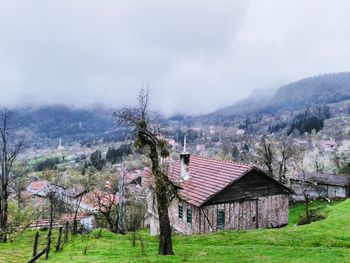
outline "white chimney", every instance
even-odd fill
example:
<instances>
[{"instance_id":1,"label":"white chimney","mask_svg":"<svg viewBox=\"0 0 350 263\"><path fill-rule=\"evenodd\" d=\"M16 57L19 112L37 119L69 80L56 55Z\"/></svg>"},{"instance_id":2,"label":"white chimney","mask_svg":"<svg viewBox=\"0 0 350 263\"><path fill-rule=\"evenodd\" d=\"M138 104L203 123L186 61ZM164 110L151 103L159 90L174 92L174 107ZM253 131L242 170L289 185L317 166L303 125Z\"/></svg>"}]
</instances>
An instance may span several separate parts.
<instances>
[{"instance_id":1,"label":"white chimney","mask_svg":"<svg viewBox=\"0 0 350 263\"><path fill-rule=\"evenodd\" d=\"M183 180L188 180L190 176L189 171L190 153L189 154L186 150L186 136L185 134L184 141L184 147L183 151L180 155L180 179Z\"/></svg>"}]
</instances>

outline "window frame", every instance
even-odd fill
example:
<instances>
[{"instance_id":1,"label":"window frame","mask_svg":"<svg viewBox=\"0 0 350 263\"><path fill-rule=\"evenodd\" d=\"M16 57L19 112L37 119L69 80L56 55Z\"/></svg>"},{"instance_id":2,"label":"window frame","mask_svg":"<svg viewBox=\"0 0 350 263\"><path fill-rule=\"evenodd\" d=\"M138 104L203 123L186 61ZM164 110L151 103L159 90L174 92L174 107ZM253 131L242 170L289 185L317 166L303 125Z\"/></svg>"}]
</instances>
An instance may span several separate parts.
<instances>
[{"instance_id":1,"label":"window frame","mask_svg":"<svg viewBox=\"0 0 350 263\"><path fill-rule=\"evenodd\" d=\"M186 223L191 226L192 226L192 209L191 207L187 207L186 212Z\"/></svg>"},{"instance_id":2,"label":"window frame","mask_svg":"<svg viewBox=\"0 0 350 263\"><path fill-rule=\"evenodd\" d=\"M179 203L178 206L178 219L184 220L183 219L183 208L184 208L183 204ZM181 210L181 214L180 212Z\"/></svg>"},{"instance_id":3,"label":"window frame","mask_svg":"<svg viewBox=\"0 0 350 263\"><path fill-rule=\"evenodd\" d=\"M225 228L225 209L217 209L217 219L216 221L217 225L217 229L224 230ZM220 218L219 216L220 214Z\"/></svg>"}]
</instances>

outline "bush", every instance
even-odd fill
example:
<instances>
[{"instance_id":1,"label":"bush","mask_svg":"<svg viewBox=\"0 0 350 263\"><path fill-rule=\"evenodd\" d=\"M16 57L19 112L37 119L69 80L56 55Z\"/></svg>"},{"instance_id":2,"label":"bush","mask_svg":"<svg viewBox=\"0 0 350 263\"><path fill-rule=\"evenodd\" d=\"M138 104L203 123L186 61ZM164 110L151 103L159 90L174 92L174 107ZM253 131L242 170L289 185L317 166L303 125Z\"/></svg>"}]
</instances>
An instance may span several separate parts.
<instances>
[{"instance_id":1,"label":"bush","mask_svg":"<svg viewBox=\"0 0 350 263\"><path fill-rule=\"evenodd\" d=\"M38 161L33 167L34 171L54 170L57 169L57 164L61 163L58 157L51 157L53 158L49 158L42 160Z\"/></svg>"},{"instance_id":2,"label":"bush","mask_svg":"<svg viewBox=\"0 0 350 263\"><path fill-rule=\"evenodd\" d=\"M297 222L298 225L302 225L309 224L309 223L322 220L326 218L326 215L323 213L322 213L315 209L310 209L309 212L309 221L307 218L305 213L301 214L298 219Z\"/></svg>"}]
</instances>

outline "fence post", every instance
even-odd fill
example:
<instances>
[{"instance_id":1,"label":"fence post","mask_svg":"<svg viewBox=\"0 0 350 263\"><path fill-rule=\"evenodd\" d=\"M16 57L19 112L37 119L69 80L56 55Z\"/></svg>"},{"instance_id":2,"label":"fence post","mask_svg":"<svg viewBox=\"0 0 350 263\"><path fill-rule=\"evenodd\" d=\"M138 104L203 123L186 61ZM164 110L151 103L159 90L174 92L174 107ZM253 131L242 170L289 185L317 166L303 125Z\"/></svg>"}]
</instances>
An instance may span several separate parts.
<instances>
[{"instance_id":1,"label":"fence post","mask_svg":"<svg viewBox=\"0 0 350 263\"><path fill-rule=\"evenodd\" d=\"M62 227L59 227L59 234L57 243L56 248L56 252L59 252L61 249L61 241L62 231Z\"/></svg>"},{"instance_id":2,"label":"fence post","mask_svg":"<svg viewBox=\"0 0 350 263\"><path fill-rule=\"evenodd\" d=\"M35 236L33 248L33 255L31 256L35 257L37 253L37 249L39 237L39 232L37 231Z\"/></svg>"},{"instance_id":3,"label":"fence post","mask_svg":"<svg viewBox=\"0 0 350 263\"><path fill-rule=\"evenodd\" d=\"M69 229L69 222L67 221L65 225L64 241L65 244L68 243L68 239Z\"/></svg>"}]
</instances>

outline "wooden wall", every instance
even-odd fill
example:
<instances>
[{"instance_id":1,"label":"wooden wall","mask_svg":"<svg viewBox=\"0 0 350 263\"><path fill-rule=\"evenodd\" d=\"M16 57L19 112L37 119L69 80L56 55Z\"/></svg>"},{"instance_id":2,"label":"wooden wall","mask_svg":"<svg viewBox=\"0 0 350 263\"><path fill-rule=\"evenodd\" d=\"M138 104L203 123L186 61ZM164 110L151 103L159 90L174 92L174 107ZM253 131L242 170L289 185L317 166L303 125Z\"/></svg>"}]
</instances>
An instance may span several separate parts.
<instances>
[{"instance_id":1,"label":"wooden wall","mask_svg":"<svg viewBox=\"0 0 350 263\"><path fill-rule=\"evenodd\" d=\"M215 232L220 230L217 225L217 218L218 212L221 208L225 213L225 217L224 228L221 230L240 230L262 228L280 227L288 224L289 210L289 199L288 195L272 195L249 200L210 205L199 208L185 202L182 202L184 210L183 219L178 219L178 200L174 200L169 209L170 220L174 230L177 232L188 234L203 233ZM186 210L188 207L192 208L192 224L188 224L186 221Z\"/></svg>"},{"instance_id":2,"label":"wooden wall","mask_svg":"<svg viewBox=\"0 0 350 263\"><path fill-rule=\"evenodd\" d=\"M248 200L258 198L264 196L278 195L282 195L289 194L287 188L278 183L262 172L252 171L247 174L236 181L227 187L207 201L205 205L210 205L224 203L228 203L240 200L246 199Z\"/></svg>"}]
</instances>

